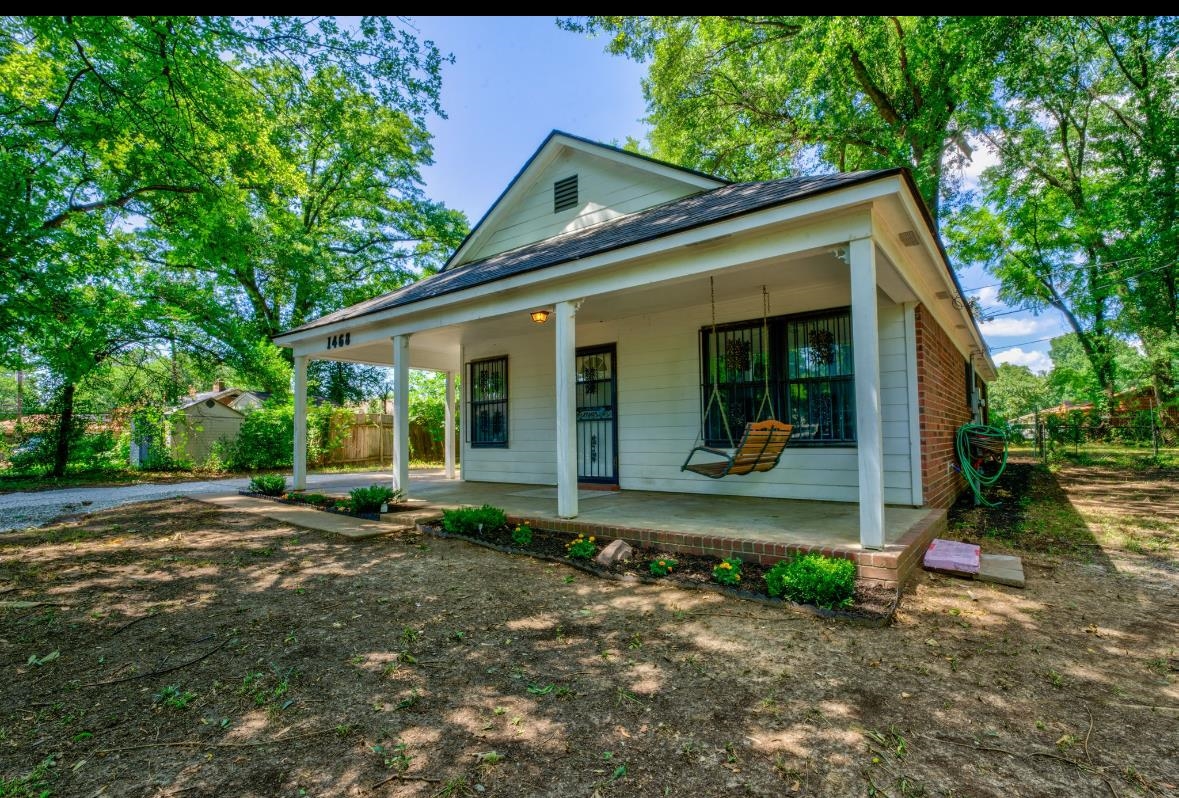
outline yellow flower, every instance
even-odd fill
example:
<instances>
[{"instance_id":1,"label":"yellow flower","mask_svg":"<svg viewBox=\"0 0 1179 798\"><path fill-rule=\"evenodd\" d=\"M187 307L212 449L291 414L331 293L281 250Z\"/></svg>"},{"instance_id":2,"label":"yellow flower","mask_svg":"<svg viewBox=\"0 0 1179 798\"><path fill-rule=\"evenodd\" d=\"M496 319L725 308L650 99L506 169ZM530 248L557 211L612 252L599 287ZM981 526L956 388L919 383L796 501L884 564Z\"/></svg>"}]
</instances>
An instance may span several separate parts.
<instances>
[{"instance_id":1,"label":"yellow flower","mask_svg":"<svg viewBox=\"0 0 1179 798\"><path fill-rule=\"evenodd\" d=\"M589 539L590 542L594 542L596 539L596 537L595 536L591 536Z\"/></svg>"},{"instance_id":2,"label":"yellow flower","mask_svg":"<svg viewBox=\"0 0 1179 798\"><path fill-rule=\"evenodd\" d=\"M727 570L732 568L731 564L727 562L722 562L720 565L721 568Z\"/></svg>"},{"instance_id":3,"label":"yellow flower","mask_svg":"<svg viewBox=\"0 0 1179 798\"><path fill-rule=\"evenodd\" d=\"M666 562L662 560L660 560L658 564L665 567L666 566Z\"/></svg>"}]
</instances>

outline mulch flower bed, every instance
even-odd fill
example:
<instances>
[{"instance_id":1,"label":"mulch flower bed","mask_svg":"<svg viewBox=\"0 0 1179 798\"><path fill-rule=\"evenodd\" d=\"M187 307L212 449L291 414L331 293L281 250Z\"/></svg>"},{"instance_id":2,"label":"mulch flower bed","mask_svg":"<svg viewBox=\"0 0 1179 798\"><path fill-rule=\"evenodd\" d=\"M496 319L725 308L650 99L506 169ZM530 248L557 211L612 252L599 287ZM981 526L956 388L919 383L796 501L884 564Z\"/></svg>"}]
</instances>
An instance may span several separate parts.
<instances>
[{"instance_id":1,"label":"mulch flower bed","mask_svg":"<svg viewBox=\"0 0 1179 798\"><path fill-rule=\"evenodd\" d=\"M844 609L828 609L768 596L763 577L769 567L753 561L743 562L741 587L721 586L712 579L712 572L720 559L666 551L635 548L632 559L604 567L591 559L574 559L567 556L566 544L573 538L569 534L534 528L531 544L523 547L513 542L511 526L475 536L445 532L439 524L419 525L427 533L438 537L459 539L506 553L525 555L561 563L600 577L639 583L669 583L682 588L709 590L740 599L781 606L810 614L871 626L884 626L890 624L899 602L899 591L857 581L852 606ZM672 573L664 577L652 576L649 566L653 559L674 559L676 564ZM613 540L599 537L595 541L600 552Z\"/></svg>"},{"instance_id":2,"label":"mulch flower bed","mask_svg":"<svg viewBox=\"0 0 1179 798\"><path fill-rule=\"evenodd\" d=\"M239 490L238 494L296 506L308 507L325 512L344 515L364 520L381 521L381 513L358 513L338 505L342 502L347 502L347 498L341 498L325 496L319 501L310 501L292 498L287 494L276 496L245 490ZM402 504L388 504L388 513L395 513L416 509L410 505Z\"/></svg>"}]
</instances>

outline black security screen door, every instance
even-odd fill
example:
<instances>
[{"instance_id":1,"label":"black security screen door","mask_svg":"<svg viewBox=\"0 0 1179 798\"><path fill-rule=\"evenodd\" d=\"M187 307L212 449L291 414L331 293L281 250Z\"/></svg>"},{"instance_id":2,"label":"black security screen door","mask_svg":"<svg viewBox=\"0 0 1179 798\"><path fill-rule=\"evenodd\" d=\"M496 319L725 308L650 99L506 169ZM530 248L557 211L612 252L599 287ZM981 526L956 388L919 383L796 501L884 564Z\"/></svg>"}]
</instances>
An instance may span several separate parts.
<instances>
[{"instance_id":1,"label":"black security screen door","mask_svg":"<svg viewBox=\"0 0 1179 798\"><path fill-rule=\"evenodd\" d=\"M618 482L617 455L617 386L614 344L600 347L578 349L576 359L578 470L578 481L613 484Z\"/></svg>"}]
</instances>

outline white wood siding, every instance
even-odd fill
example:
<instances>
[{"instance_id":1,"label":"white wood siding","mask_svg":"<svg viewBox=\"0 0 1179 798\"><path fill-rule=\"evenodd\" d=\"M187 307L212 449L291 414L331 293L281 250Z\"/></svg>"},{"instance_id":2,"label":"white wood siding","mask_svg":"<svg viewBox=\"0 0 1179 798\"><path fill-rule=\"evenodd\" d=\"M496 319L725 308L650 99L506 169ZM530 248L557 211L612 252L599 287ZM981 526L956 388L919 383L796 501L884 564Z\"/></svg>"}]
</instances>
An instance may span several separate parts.
<instances>
[{"instance_id":1,"label":"white wood siding","mask_svg":"<svg viewBox=\"0 0 1179 798\"><path fill-rule=\"evenodd\" d=\"M705 305L659 314L577 326L578 347L613 342L617 344L619 408L619 471L621 488L856 502L858 498L857 456L855 447L788 448L776 470L714 481L679 469L697 437L700 422L699 329L709 321L709 308ZM503 354L509 356L509 408L510 442L508 449L474 449L464 440L464 479L555 485L554 354L551 328L538 326L530 335L496 341L464 341L466 361ZM912 504L909 422L908 370L903 308L880 295L879 315L885 484L885 502L893 504ZM848 305L846 281L820 293L807 292L805 307L792 306L790 297L781 293L773 298L772 314L786 314ZM718 304L719 323L760 317L760 296L745 301Z\"/></svg>"},{"instance_id":2,"label":"white wood siding","mask_svg":"<svg viewBox=\"0 0 1179 798\"><path fill-rule=\"evenodd\" d=\"M511 206L505 209L494 230L487 231L482 244L464 256L463 262L469 262L569 231L582 228L660 204L699 191L696 187L619 164L585 153L566 150L555 162L542 172ZM553 212L553 182L574 175L578 175L578 203L574 208L557 213Z\"/></svg>"}]
</instances>

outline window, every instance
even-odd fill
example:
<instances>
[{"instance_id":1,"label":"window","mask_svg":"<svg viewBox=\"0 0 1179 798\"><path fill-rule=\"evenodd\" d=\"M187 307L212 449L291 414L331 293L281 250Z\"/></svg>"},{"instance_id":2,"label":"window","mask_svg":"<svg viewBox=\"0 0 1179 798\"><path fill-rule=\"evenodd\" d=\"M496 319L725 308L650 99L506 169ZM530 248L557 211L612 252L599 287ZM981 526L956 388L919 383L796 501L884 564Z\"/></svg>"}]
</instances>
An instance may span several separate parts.
<instances>
[{"instance_id":1,"label":"window","mask_svg":"<svg viewBox=\"0 0 1179 798\"><path fill-rule=\"evenodd\" d=\"M507 356L474 361L469 364L469 378L467 384L469 392L470 443L474 447L508 447L508 361Z\"/></svg>"},{"instance_id":2,"label":"window","mask_svg":"<svg viewBox=\"0 0 1179 798\"><path fill-rule=\"evenodd\" d=\"M794 426L791 445L849 445L855 443L854 375L850 315L848 308L772 318L763 326L761 319L719 326L714 342L711 328L701 329L703 383L701 391L706 406L715 380L734 441L738 440L745 423L772 415ZM707 445L730 447L721 407L714 401L705 424ZM760 412L765 401L767 382L770 407Z\"/></svg>"},{"instance_id":3,"label":"window","mask_svg":"<svg viewBox=\"0 0 1179 798\"><path fill-rule=\"evenodd\" d=\"M576 207L578 203L578 176L574 175L554 182L554 214Z\"/></svg>"}]
</instances>

